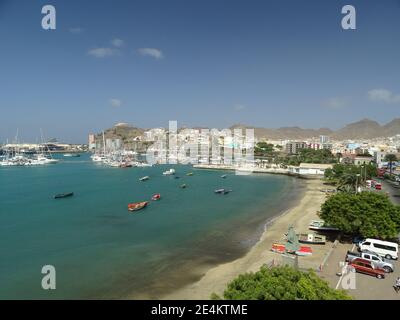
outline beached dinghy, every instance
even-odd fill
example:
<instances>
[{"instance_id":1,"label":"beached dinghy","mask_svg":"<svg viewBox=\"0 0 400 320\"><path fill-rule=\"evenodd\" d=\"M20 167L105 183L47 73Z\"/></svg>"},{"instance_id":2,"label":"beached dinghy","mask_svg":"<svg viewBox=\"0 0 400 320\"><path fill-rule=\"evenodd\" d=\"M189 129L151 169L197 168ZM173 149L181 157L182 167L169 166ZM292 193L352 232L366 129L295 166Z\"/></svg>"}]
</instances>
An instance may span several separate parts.
<instances>
[{"instance_id":1,"label":"beached dinghy","mask_svg":"<svg viewBox=\"0 0 400 320\"><path fill-rule=\"evenodd\" d=\"M57 199L70 197L74 195L74 193L72 192L68 192L70 193L66 193L56 194L54 197L54 199Z\"/></svg>"},{"instance_id":2,"label":"beached dinghy","mask_svg":"<svg viewBox=\"0 0 400 320\"><path fill-rule=\"evenodd\" d=\"M132 203L128 204L128 210L132 212L134 211L138 211L138 210L142 209L147 206L149 202L147 201L143 201L145 202L140 202Z\"/></svg>"},{"instance_id":3,"label":"beached dinghy","mask_svg":"<svg viewBox=\"0 0 400 320\"><path fill-rule=\"evenodd\" d=\"M320 220L312 220L309 225L309 229L311 230L320 231L339 231L339 229L331 226L327 226L324 221Z\"/></svg>"},{"instance_id":4,"label":"beached dinghy","mask_svg":"<svg viewBox=\"0 0 400 320\"><path fill-rule=\"evenodd\" d=\"M308 234L299 234L297 235L300 243L319 244L325 244L326 242L326 237L323 235L319 235L314 233L310 233Z\"/></svg>"},{"instance_id":5,"label":"beached dinghy","mask_svg":"<svg viewBox=\"0 0 400 320\"><path fill-rule=\"evenodd\" d=\"M307 246L300 246L299 249L293 252L290 252L286 250L286 246L284 244L280 244L274 243L272 246L271 250L274 252L281 253L288 253L295 254L299 256L305 256L312 255L312 248Z\"/></svg>"}]
</instances>

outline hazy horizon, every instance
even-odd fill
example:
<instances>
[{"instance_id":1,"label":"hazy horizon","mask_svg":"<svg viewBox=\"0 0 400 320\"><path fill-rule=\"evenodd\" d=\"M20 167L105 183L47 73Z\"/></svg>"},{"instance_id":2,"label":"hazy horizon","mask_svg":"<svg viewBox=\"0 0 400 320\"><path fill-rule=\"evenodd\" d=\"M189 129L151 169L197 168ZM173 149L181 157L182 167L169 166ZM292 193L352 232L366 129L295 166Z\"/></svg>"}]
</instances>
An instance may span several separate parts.
<instances>
[{"instance_id":1,"label":"hazy horizon","mask_svg":"<svg viewBox=\"0 0 400 320\"><path fill-rule=\"evenodd\" d=\"M40 141L40 127L46 137L72 143L85 143L89 133L96 133L119 122L125 122L141 128L168 127L168 120L178 120L178 126L226 128L237 123L266 128L294 127L337 130L348 124L366 118L384 124L399 116L400 97L399 62L400 0L375 1L371 0L333 1L263 1L259 0L197 1L170 0L81 2L76 0L50 2L57 10L57 30L42 30L41 25L41 8L47 1L0 0L0 36L3 41L0 63L0 143L13 139L19 127L20 141L33 142ZM357 13L357 30L341 29L341 8L348 3L356 7Z\"/></svg>"}]
</instances>

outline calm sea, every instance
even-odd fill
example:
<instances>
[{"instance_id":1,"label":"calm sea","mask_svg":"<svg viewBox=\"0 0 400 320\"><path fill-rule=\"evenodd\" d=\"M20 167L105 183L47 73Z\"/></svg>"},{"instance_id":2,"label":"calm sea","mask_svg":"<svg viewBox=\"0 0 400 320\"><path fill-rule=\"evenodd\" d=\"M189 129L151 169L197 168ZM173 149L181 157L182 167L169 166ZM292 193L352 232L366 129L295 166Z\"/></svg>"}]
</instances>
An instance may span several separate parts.
<instances>
[{"instance_id":1,"label":"calm sea","mask_svg":"<svg viewBox=\"0 0 400 320\"><path fill-rule=\"evenodd\" d=\"M196 170L189 166L157 166L150 168L137 168L123 169L106 167L92 163L87 154L77 158L64 158L59 164L40 167L0 167L0 298L39 299L74 298L78 299L139 297L155 298L188 282L198 279L205 269L218 263L233 260L246 252L257 240L267 220L285 209L300 193L302 182L286 176L266 175L238 176L228 172ZM41 287L43 265L53 265L56 269L56 290L45 291ZM154 193L161 193L162 199L135 213L129 213L126 206L130 202L149 200ZM75 193L74 197L56 200L52 198L54 194L71 191ZM213 190L222 187L233 189L228 195L215 195ZM170 176L162 176L162 172L174 167L180 180ZM151 179L143 183L137 180L146 174ZM186 190L178 187L184 183L188 184ZM219 177L224 173L228 173L226 180ZM185 176L189 172L194 172L194 176Z\"/></svg>"}]
</instances>

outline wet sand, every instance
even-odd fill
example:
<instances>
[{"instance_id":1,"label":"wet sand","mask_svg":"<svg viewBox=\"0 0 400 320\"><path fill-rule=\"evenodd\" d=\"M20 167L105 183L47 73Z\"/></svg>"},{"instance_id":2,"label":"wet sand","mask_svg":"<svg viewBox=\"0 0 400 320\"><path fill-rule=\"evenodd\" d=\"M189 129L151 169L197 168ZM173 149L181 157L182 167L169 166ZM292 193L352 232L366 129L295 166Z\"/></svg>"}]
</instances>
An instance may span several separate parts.
<instances>
[{"instance_id":1,"label":"wet sand","mask_svg":"<svg viewBox=\"0 0 400 320\"><path fill-rule=\"evenodd\" d=\"M266 226L265 230L260 239L250 250L245 256L231 262L221 264L208 270L200 280L162 297L162 299L180 300L191 299L209 299L212 293L222 294L228 283L240 274L252 271L256 271L264 264L270 263L280 256L270 251L273 242L280 242L284 240L284 234L288 231L288 226L292 224L297 232L303 232L307 231L310 220L317 219L317 212L326 198L325 194L320 191L324 187L321 180L306 180L304 188L306 189L302 198L295 206L273 220ZM330 249L330 245L317 247L311 257L300 257L303 266L316 266L323 258L326 253Z\"/></svg>"}]
</instances>

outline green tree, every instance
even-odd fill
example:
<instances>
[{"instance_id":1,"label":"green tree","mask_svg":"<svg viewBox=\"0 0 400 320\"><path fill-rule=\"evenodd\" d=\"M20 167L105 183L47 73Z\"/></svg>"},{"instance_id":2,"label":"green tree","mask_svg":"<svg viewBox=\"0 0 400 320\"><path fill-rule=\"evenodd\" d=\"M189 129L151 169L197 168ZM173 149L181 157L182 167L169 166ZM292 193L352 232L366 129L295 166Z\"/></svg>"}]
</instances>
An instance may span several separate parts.
<instances>
[{"instance_id":1,"label":"green tree","mask_svg":"<svg viewBox=\"0 0 400 320\"><path fill-rule=\"evenodd\" d=\"M357 194L343 193L339 193L328 198L322 206L320 216L327 224L337 227L346 234L352 234L383 239L392 239L396 238L400 230L400 207L393 204L386 195L370 192L362 192Z\"/></svg>"},{"instance_id":2,"label":"green tree","mask_svg":"<svg viewBox=\"0 0 400 320\"><path fill-rule=\"evenodd\" d=\"M386 155L384 160L387 162L389 162L390 174L391 176L392 174L393 161L394 162L398 161L398 160L395 154L388 154Z\"/></svg>"},{"instance_id":3,"label":"green tree","mask_svg":"<svg viewBox=\"0 0 400 320\"><path fill-rule=\"evenodd\" d=\"M317 276L314 271L302 272L288 266L276 267L271 268L263 267L257 272L253 273L248 273L240 275L229 284L223 295L224 299L231 300L347 300L352 298L347 293L341 290L336 290L329 287L328 283ZM212 294L212 299L222 299L215 294Z\"/></svg>"}]
</instances>

